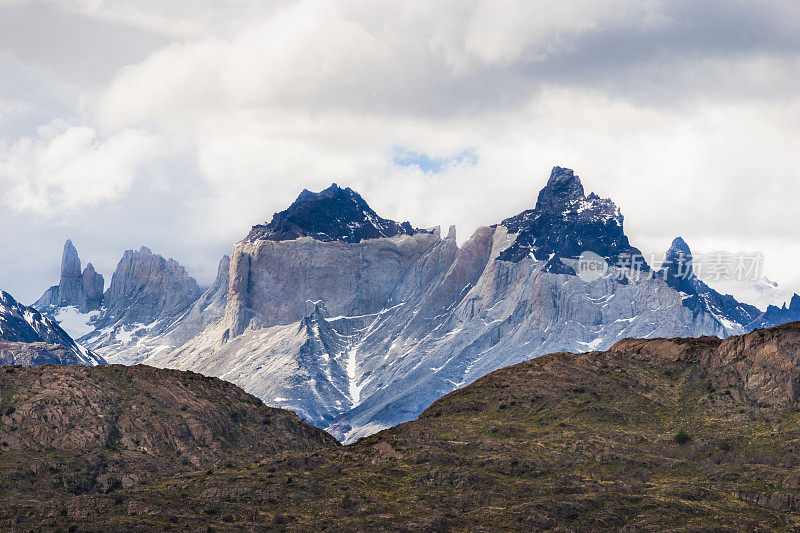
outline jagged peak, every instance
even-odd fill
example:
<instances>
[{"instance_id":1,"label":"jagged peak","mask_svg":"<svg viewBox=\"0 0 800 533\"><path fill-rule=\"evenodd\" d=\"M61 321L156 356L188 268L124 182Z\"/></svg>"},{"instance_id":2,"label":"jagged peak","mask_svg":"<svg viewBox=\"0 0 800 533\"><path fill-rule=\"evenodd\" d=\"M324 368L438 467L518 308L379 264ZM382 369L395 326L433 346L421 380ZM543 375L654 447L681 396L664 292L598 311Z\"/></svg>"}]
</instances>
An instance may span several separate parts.
<instances>
[{"instance_id":1,"label":"jagged peak","mask_svg":"<svg viewBox=\"0 0 800 533\"><path fill-rule=\"evenodd\" d=\"M304 188L297 198L286 210L276 213L268 224L253 226L245 241L268 240L278 241L291 240L307 236L322 241L341 241L349 243L356 243L366 239L404 235L412 235L429 231L413 228L409 222L400 223L380 217L357 192L348 187L342 188L334 182L330 187L316 193Z\"/></svg>"},{"instance_id":2,"label":"jagged peak","mask_svg":"<svg viewBox=\"0 0 800 533\"><path fill-rule=\"evenodd\" d=\"M689 279L694 277L694 272L692 264L693 259L691 249L684 239L678 235L672 242L665 255L660 272L668 283L674 280L685 279Z\"/></svg>"},{"instance_id":3,"label":"jagged peak","mask_svg":"<svg viewBox=\"0 0 800 533\"><path fill-rule=\"evenodd\" d=\"M623 216L612 200L600 197L594 193L586 197L582 182L572 169L554 166L544 188L540 191L535 207L500 222L512 234L517 234L516 241L500 253L499 260L517 262L529 257L538 260L546 260L553 254L563 258L572 259L579 257L584 251L593 251L613 263L620 259L630 262L632 257L637 257L646 272L648 268L639 250L631 246L623 229Z\"/></svg>"},{"instance_id":4,"label":"jagged peak","mask_svg":"<svg viewBox=\"0 0 800 533\"><path fill-rule=\"evenodd\" d=\"M62 276L80 274L81 262L76 248L71 240L67 239L64 245L62 256L61 271Z\"/></svg>"},{"instance_id":5,"label":"jagged peak","mask_svg":"<svg viewBox=\"0 0 800 533\"><path fill-rule=\"evenodd\" d=\"M586 198L583 186L579 176L575 175L572 169L557 166L553 166L550 177L546 185L540 192L537 201L536 210L546 210L563 207Z\"/></svg>"},{"instance_id":6,"label":"jagged peak","mask_svg":"<svg viewBox=\"0 0 800 533\"><path fill-rule=\"evenodd\" d=\"M684 265L691 265L693 259L691 249L682 237L678 236L672 242L665 255L664 262L662 266L662 270L666 269L671 265L679 264Z\"/></svg>"}]
</instances>

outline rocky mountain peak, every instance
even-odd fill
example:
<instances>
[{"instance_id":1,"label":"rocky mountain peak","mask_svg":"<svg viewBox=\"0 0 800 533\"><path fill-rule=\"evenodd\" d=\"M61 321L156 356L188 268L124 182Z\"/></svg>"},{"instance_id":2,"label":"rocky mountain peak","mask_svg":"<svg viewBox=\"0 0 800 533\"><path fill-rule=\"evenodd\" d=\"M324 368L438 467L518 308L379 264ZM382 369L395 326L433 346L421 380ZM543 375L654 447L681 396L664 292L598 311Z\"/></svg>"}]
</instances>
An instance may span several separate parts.
<instances>
[{"instance_id":1,"label":"rocky mountain peak","mask_svg":"<svg viewBox=\"0 0 800 533\"><path fill-rule=\"evenodd\" d=\"M100 308L103 300L104 280L103 276L97 272L90 262L82 272L81 262L76 248L71 240L67 240L63 249L59 284L49 288L37 302L33 304L33 308L50 314L57 308L74 306L82 312L92 311Z\"/></svg>"},{"instance_id":2,"label":"rocky mountain peak","mask_svg":"<svg viewBox=\"0 0 800 533\"><path fill-rule=\"evenodd\" d=\"M673 241L657 274L673 289L682 293L682 305L692 310L695 315L702 312L710 313L723 327L732 320L741 326L748 324L762 313L752 305L740 303L730 295L721 294L696 277L692 263L693 259L690 247L681 237L676 237Z\"/></svg>"},{"instance_id":3,"label":"rocky mountain peak","mask_svg":"<svg viewBox=\"0 0 800 533\"><path fill-rule=\"evenodd\" d=\"M285 210L274 215L272 221L267 224L254 226L245 241L268 240L279 241L292 240L306 236L322 241L339 241L354 243L367 239L405 235L412 235L426 231L413 228L409 222L398 223L392 220L381 218L358 193L349 188L341 188L335 182L329 187L317 193L304 189L293 203Z\"/></svg>"},{"instance_id":4,"label":"rocky mountain peak","mask_svg":"<svg viewBox=\"0 0 800 533\"><path fill-rule=\"evenodd\" d=\"M679 280L694 278L694 273L692 265L692 253L688 244L679 236L672 241L671 245L666 254L660 272L667 283L676 288L680 285Z\"/></svg>"},{"instance_id":5,"label":"rocky mountain peak","mask_svg":"<svg viewBox=\"0 0 800 533\"><path fill-rule=\"evenodd\" d=\"M64 246L61 267L61 274L59 286L59 306L77 305L81 305L82 295L81 263L78 253L71 240L67 240Z\"/></svg>"},{"instance_id":6,"label":"rocky mountain peak","mask_svg":"<svg viewBox=\"0 0 800 533\"><path fill-rule=\"evenodd\" d=\"M575 175L572 169L555 166L551 171L550 177L546 185L540 192L537 200L536 209L540 210L563 209L563 207L585 199L584 189L579 176Z\"/></svg>"},{"instance_id":7,"label":"rocky mountain peak","mask_svg":"<svg viewBox=\"0 0 800 533\"><path fill-rule=\"evenodd\" d=\"M648 270L639 250L631 246L624 232L622 214L612 200L601 198L593 193L586 197L580 178L570 169L557 166L552 169L549 180L538 196L536 207L502 221L501 225L507 227L509 234L517 234L516 241L499 256L500 260L518 262L531 255L535 260L551 261L555 258L578 258L583 251L592 251L604 257L612 264L624 259L626 263L637 257L637 264ZM562 270L557 264L555 270Z\"/></svg>"},{"instance_id":8,"label":"rocky mountain peak","mask_svg":"<svg viewBox=\"0 0 800 533\"><path fill-rule=\"evenodd\" d=\"M671 245L666 254L666 260L683 258L689 262L692 261L691 250L688 244L684 241L682 237L678 236L672 241Z\"/></svg>"},{"instance_id":9,"label":"rocky mountain peak","mask_svg":"<svg viewBox=\"0 0 800 533\"><path fill-rule=\"evenodd\" d=\"M788 306L785 302L781 308L774 305L769 305L764 313L757 317L752 323L748 325L748 329L770 327L790 322L800 321L800 295L794 294L791 299Z\"/></svg>"},{"instance_id":10,"label":"rocky mountain peak","mask_svg":"<svg viewBox=\"0 0 800 533\"><path fill-rule=\"evenodd\" d=\"M200 297L201 291L194 278L190 277L183 266L173 259L166 259L143 246L138 251L126 250L118 264L104 297L106 310L102 318L103 321L148 324L157 319L165 317L172 317L185 310Z\"/></svg>"}]
</instances>

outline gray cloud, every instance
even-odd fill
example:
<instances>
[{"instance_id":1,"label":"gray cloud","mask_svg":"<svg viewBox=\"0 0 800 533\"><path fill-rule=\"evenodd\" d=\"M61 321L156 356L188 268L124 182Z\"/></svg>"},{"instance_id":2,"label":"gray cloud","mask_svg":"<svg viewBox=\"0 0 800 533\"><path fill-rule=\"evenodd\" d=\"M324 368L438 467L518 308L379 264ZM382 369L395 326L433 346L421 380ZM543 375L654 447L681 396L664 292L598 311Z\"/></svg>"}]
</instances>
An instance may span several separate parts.
<instances>
[{"instance_id":1,"label":"gray cloud","mask_svg":"<svg viewBox=\"0 0 800 533\"><path fill-rule=\"evenodd\" d=\"M730 248L765 251L770 276L799 288L800 243L793 234L800 217L791 199L798 194L800 166L793 153L800 142L800 98L796 92L800 62L800 8L794 2L694 1L454 2L240 2L224 7L214 2L0 2L0 70L0 123L0 223L15 230L0 236L0 248L11 254L0 263L0 284L29 302L56 278L62 239L73 237L84 260L91 260L108 276L123 249L144 245L184 262L204 283L209 281L223 252L249 229L289 203L303 187L320 188L334 181L358 188L381 214L423 225L458 224L461 241L478 225L492 223L531 206L553 163L574 167L588 188L615 199L623 210L631 237L646 251L661 252L677 233L698 249ZM396 154L412 154L421 161L448 163L414 165Z\"/></svg>"}]
</instances>

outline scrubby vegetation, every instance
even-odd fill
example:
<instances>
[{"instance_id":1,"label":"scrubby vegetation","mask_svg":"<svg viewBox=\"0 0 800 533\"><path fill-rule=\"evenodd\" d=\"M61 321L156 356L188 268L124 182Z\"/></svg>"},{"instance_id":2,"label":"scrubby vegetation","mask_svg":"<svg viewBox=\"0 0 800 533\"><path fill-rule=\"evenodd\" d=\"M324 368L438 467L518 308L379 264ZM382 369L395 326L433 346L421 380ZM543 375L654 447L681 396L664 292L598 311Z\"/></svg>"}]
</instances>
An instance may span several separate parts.
<instances>
[{"instance_id":1,"label":"scrubby vegetation","mask_svg":"<svg viewBox=\"0 0 800 533\"><path fill-rule=\"evenodd\" d=\"M698 530L737 531L791 530L800 527L800 412L780 394L756 401L743 382L734 377L730 366L708 366L703 356L718 344L699 339L679 346L681 356L659 358L633 348L606 353L550 355L496 372L437 401L418 419L344 447L320 447L305 451L282 450L253 462L235 453L211 467L191 469L135 484L109 482L101 489L63 483L45 488L40 472L27 469L17 456L3 455L3 485L0 524L38 529L55 526L120 530L320 530L339 531L384 529L400 531L533 530L591 531L600 530L673 531ZM77 458L73 464L53 463L53 467L64 480L88 465ZM674 345L647 345L669 352Z\"/></svg>"}]
</instances>

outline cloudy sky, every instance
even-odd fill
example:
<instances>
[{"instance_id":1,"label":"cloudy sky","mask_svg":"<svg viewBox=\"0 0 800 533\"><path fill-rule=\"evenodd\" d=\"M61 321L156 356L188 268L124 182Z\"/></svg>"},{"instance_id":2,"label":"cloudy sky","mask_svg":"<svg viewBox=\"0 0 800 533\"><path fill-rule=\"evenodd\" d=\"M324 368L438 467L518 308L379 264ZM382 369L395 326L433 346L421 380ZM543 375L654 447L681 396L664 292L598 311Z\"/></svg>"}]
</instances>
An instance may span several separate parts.
<instances>
[{"instance_id":1,"label":"cloudy sky","mask_svg":"<svg viewBox=\"0 0 800 533\"><path fill-rule=\"evenodd\" d=\"M427 226L456 224L462 242L475 230L532 206L554 163L575 169L588 189L617 201L632 241L646 252L662 252L677 234L700 252L720 249L764 252L766 275L795 290L800 289L800 208L800 3L795 1L599 0L557 2L494 0L391 1L119 0L0 0L0 286L28 304L57 279L62 242L71 237L85 261L91 261L108 279L123 250L144 245L182 262L202 284L211 281L219 258L250 229L290 203L303 187L316 191L334 182L355 188L383 216Z\"/></svg>"}]
</instances>

